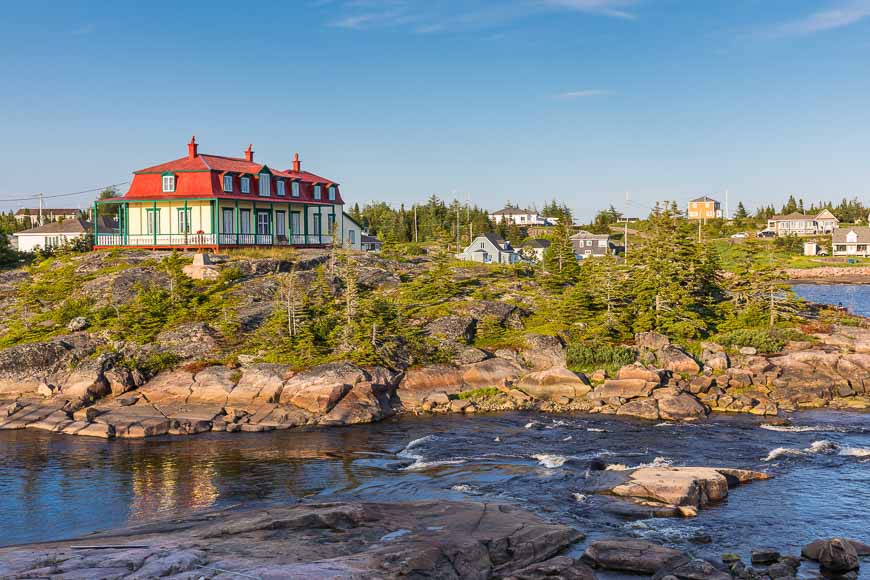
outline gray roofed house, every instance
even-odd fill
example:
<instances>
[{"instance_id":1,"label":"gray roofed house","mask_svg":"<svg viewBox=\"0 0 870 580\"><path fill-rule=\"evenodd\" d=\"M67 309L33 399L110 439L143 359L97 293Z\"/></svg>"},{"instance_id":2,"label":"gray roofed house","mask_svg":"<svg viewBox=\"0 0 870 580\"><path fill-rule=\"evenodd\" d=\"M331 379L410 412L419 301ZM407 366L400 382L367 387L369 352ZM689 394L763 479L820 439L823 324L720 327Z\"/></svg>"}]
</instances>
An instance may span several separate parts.
<instances>
[{"instance_id":1,"label":"gray roofed house","mask_svg":"<svg viewBox=\"0 0 870 580\"><path fill-rule=\"evenodd\" d=\"M80 218L66 219L62 222L51 222L44 225L17 232L13 234L17 242L18 250L24 252L34 251L37 247L45 249L61 246L69 241L89 235L92 230L92 224Z\"/></svg>"},{"instance_id":2,"label":"gray roofed house","mask_svg":"<svg viewBox=\"0 0 870 580\"><path fill-rule=\"evenodd\" d=\"M373 236L366 234L361 234L361 246L364 251L379 252L382 248L382 242L377 238Z\"/></svg>"},{"instance_id":3,"label":"gray roofed house","mask_svg":"<svg viewBox=\"0 0 870 580\"><path fill-rule=\"evenodd\" d=\"M551 244L550 240L537 238L539 239L528 239L522 243L520 251L523 256L527 258L532 258L539 262L543 261L545 251Z\"/></svg>"},{"instance_id":4,"label":"gray roofed house","mask_svg":"<svg viewBox=\"0 0 870 580\"><path fill-rule=\"evenodd\" d=\"M582 230L571 236L571 240L574 250L575 255L581 259L588 257L596 257L605 256L612 252L612 247L609 234L595 234Z\"/></svg>"},{"instance_id":5,"label":"gray roofed house","mask_svg":"<svg viewBox=\"0 0 870 580\"><path fill-rule=\"evenodd\" d=\"M835 229L832 234L832 256L866 257L869 255L868 250L870 246L870 227L864 226L851 226L853 227Z\"/></svg>"},{"instance_id":6,"label":"gray roofed house","mask_svg":"<svg viewBox=\"0 0 870 580\"><path fill-rule=\"evenodd\" d=\"M482 263L505 264L513 264L518 262L520 258L509 242L492 233L485 233L477 236L470 245L465 248L462 253L457 255L458 259Z\"/></svg>"}]
</instances>

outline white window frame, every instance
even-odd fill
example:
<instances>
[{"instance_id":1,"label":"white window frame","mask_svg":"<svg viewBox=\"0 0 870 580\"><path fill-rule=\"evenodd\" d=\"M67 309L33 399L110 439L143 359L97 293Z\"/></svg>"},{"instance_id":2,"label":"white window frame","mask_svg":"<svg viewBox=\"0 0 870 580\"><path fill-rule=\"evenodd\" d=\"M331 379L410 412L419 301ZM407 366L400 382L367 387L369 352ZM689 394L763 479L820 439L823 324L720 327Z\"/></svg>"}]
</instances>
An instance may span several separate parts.
<instances>
[{"instance_id":1,"label":"white window frame","mask_svg":"<svg viewBox=\"0 0 870 580\"><path fill-rule=\"evenodd\" d=\"M259 179L259 196L264 197L271 197L271 175L267 173L261 173Z\"/></svg>"},{"instance_id":2,"label":"white window frame","mask_svg":"<svg viewBox=\"0 0 870 580\"><path fill-rule=\"evenodd\" d=\"M300 196L300 185L298 181L293 181L291 185L291 196L295 198L301 197Z\"/></svg>"},{"instance_id":3,"label":"white window frame","mask_svg":"<svg viewBox=\"0 0 870 580\"><path fill-rule=\"evenodd\" d=\"M233 182L232 175L224 175L223 180L223 192L233 192Z\"/></svg>"},{"instance_id":4,"label":"white window frame","mask_svg":"<svg viewBox=\"0 0 870 580\"><path fill-rule=\"evenodd\" d=\"M175 192L176 188L176 179L174 175L163 175L162 178L162 192L167 193Z\"/></svg>"},{"instance_id":5,"label":"white window frame","mask_svg":"<svg viewBox=\"0 0 870 580\"><path fill-rule=\"evenodd\" d=\"M314 200L321 200L322 196L322 186L318 184L314 186Z\"/></svg>"},{"instance_id":6,"label":"white window frame","mask_svg":"<svg viewBox=\"0 0 870 580\"><path fill-rule=\"evenodd\" d=\"M328 189L328 197L329 201L335 201L336 199L336 187L331 185Z\"/></svg>"},{"instance_id":7,"label":"white window frame","mask_svg":"<svg viewBox=\"0 0 870 580\"><path fill-rule=\"evenodd\" d=\"M286 195L285 182L283 179L278 179L276 182L277 191L277 195L282 197Z\"/></svg>"},{"instance_id":8,"label":"white window frame","mask_svg":"<svg viewBox=\"0 0 870 580\"><path fill-rule=\"evenodd\" d=\"M355 236L355 230L349 228L348 233L348 241L351 245L356 243Z\"/></svg>"},{"instance_id":9,"label":"white window frame","mask_svg":"<svg viewBox=\"0 0 870 580\"><path fill-rule=\"evenodd\" d=\"M246 193L244 194L250 193L250 177L241 177L240 182L241 193Z\"/></svg>"}]
</instances>

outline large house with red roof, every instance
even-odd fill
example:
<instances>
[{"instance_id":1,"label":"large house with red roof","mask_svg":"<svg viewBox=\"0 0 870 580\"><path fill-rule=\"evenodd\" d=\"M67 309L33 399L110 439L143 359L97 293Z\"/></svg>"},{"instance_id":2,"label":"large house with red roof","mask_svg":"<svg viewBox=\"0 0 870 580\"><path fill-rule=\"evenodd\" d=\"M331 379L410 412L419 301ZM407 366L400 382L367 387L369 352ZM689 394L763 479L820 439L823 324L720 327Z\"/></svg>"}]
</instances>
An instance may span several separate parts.
<instances>
[{"instance_id":1,"label":"large house with red roof","mask_svg":"<svg viewBox=\"0 0 870 580\"><path fill-rule=\"evenodd\" d=\"M279 170L255 161L252 146L248 147L241 158L200 153L196 141L192 137L185 157L136 171L129 190L123 197L98 201L95 205L95 215L116 215L118 226L107 232L95 227L94 247L137 247L178 249L265 246L324 247L333 243L333 236L338 236L345 247L361 249L362 228L343 212L343 202L338 183L302 169L298 154L294 156L291 169Z\"/></svg>"}]
</instances>

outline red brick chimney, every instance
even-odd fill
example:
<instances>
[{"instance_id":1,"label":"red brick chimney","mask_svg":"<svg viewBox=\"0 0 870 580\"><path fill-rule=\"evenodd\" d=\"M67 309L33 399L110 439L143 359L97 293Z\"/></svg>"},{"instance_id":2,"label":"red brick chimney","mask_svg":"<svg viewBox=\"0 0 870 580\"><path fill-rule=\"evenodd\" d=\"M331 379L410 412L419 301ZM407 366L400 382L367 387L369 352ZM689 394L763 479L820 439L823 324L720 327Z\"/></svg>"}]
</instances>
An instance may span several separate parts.
<instances>
[{"instance_id":1,"label":"red brick chimney","mask_svg":"<svg viewBox=\"0 0 870 580\"><path fill-rule=\"evenodd\" d=\"M192 159L198 156L198 146L195 140L195 136L192 136L191 140L188 145L188 158Z\"/></svg>"},{"instance_id":2,"label":"red brick chimney","mask_svg":"<svg viewBox=\"0 0 870 580\"><path fill-rule=\"evenodd\" d=\"M245 159L249 162L253 162L254 153L252 149L252 144L249 144L249 145L245 152Z\"/></svg>"},{"instance_id":3,"label":"red brick chimney","mask_svg":"<svg viewBox=\"0 0 870 580\"><path fill-rule=\"evenodd\" d=\"M293 163L293 171L299 173L297 172L301 172L301 163L298 152L294 154Z\"/></svg>"}]
</instances>

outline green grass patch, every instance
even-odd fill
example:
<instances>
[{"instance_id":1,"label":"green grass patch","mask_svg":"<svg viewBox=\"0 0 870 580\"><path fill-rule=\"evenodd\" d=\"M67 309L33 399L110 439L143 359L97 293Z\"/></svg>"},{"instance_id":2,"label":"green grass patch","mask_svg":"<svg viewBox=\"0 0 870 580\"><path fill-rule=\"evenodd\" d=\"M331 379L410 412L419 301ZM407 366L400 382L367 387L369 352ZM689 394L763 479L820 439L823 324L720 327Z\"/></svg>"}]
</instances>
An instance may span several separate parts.
<instances>
[{"instance_id":1,"label":"green grass patch","mask_svg":"<svg viewBox=\"0 0 870 580\"><path fill-rule=\"evenodd\" d=\"M567 362L570 369L576 372L590 373L603 368L610 374L615 374L621 367L633 363L636 359L636 353L631 349L620 345L602 344L591 344L573 343L568 346L567 355Z\"/></svg>"}]
</instances>

